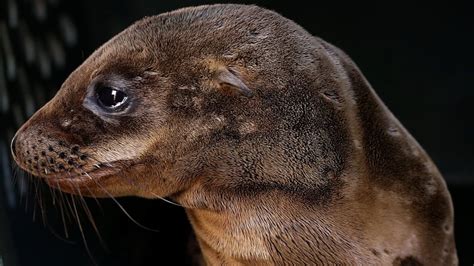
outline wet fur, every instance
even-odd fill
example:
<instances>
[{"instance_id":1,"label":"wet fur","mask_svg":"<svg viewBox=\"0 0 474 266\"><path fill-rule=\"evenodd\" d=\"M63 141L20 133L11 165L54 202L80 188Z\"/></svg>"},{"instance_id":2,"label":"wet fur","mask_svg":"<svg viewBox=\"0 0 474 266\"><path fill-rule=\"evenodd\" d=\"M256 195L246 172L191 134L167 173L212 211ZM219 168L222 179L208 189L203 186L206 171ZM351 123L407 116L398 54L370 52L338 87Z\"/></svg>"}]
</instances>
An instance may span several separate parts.
<instances>
[{"instance_id":1,"label":"wet fur","mask_svg":"<svg viewBox=\"0 0 474 266\"><path fill-rule=\"evenodd\" d=\"M77 189L89 196L112 196L134 195L151 198L168 197L185 206L205 260L208 264L389 264L402 265L406 262L428 265L457 265L453 233L453 214L451 200L444 181L429 157L380 100L353 62L340 50L307 32L293 22L273 12L254 6L232 5L214 5L183 9L139 21L102 46L67 79L55 98L33 116L17 133L15 149L19 165L35 175L54 180L39 163L36 169L27 163L40 149L46 152L38 161L51 159L59 176L66 171L93 176L94 164L121 170L97 180L72 183L62 182L60 189L72 193ZM82 105L88 88L96 81L105 79L122 84L136 96L136 109L124 116L101 118ZM219 73L226 70L253 92L245 96L236 84L227 84ZM62 146L66 152L65 158L59 156ZM63 170L58 167L59 163L70 165ZM80 164L67 164L68 160L77 160Z\"/></svg>"}]
</instances>

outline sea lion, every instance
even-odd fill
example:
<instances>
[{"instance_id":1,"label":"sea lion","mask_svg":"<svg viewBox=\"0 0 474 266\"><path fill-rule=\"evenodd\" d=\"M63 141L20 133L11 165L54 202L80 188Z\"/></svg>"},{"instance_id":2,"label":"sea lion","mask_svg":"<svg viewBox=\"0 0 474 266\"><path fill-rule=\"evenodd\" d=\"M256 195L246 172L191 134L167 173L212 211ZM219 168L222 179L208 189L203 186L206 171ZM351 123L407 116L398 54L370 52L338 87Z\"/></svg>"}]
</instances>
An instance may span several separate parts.
<instances>
[{"instance_id":1,"label":"sea lion","mask_svg":"<svg viewBox=\"0 0 474 266\"><path fill-rule=\"evenodd\" d=\"M305 264L410 265L447 265L458 264L453 235L453 210L451 200L443 178L427 154L381 101L354 63L341 50L310 34L293 22L274 12L256 6L234 5L210 5L183 9L140 20L104 44L68 77L55 97L30 118L19 130L11 144L14 157L20 167L64 192L100 197L133 195L148 198L167 197L184 206L195 233L205 262L209 264Z\"/></svg>"}]
</instances>

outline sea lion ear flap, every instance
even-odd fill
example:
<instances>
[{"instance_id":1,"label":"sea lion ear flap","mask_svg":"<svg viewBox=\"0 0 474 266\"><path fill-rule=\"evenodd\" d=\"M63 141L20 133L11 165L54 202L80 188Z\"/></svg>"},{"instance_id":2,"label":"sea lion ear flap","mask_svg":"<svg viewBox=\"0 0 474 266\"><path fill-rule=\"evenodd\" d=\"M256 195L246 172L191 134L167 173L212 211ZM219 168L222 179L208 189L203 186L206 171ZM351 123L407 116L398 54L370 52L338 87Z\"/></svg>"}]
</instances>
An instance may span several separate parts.
<instances>
[{"instance_id":1,"label":"sea lion ear flap","mask_svg":"<svg viewBox=\"0 0 474 266\"><path fill-rule=\"evenodd\" d=\"M221 67L216 71L215 76L216 80L221 88L226 89L236 90L237 91L245 96L249 97L253 96L253 91L248 88L247 86L239 76L240 76L235 70L227 68L228 67Z\"/></svg>"}]
</instances>

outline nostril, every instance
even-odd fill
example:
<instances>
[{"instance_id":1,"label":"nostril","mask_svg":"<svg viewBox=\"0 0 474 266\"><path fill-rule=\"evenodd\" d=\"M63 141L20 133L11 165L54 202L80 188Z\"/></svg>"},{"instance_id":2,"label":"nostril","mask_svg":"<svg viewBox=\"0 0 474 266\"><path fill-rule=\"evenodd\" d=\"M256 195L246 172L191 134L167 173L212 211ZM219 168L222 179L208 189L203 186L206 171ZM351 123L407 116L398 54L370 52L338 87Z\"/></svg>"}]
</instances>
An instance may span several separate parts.
<instances>
[{"instance_id":1,"label":"nostril","mask_svg":"<svg viewBox=\"0 0 474 266\"><path fill-rule=\"evenodd\" d=\"M16 135L12 138L11 145L11 152L14 158L16 158Z\"/></svg>"}]
</instances>

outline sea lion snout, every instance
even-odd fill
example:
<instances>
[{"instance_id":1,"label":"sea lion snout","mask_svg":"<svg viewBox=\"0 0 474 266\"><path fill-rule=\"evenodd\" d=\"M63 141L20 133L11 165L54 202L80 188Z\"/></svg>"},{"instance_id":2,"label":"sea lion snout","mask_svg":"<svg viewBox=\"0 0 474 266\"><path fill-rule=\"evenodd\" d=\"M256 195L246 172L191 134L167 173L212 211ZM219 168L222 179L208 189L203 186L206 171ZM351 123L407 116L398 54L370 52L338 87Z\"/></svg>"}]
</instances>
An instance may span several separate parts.
<instances>
[{"instance_id":1,"label":"sea lion snout","mask_svg":"<svg viewBox=\"0 0 474 266\"><path fill-rule=\"evenodd\" d=\"M56 119L46 116L41 109L37 114L30 119L17 133L12 141L12 153L17 164L23 169L33 176L44 179L47 184L52 187L73 194L80 194L86 196L108 196L108 192L102 187L107 184L104 180L110 176L118 173L132 163L127 161L111 162L101 162L94 157L96 156L84 142L83 138L74 135L67 131L68 127L61 124L62 119Z\"/></svg>"},{"instance_id":2,"label":"sea lion snout","mask_svg":"<svg viewBox=\"0 0 474 266\"><path fill-rule=\"evenodd\" d=\"M41 125L35 124L32 126L25 126L17 133L12 141L12 152L18 164L23 168L27 170L33 175L46 178L56 176L61 174L66 178L81 174L81 171L84 171L90 163L90 158L87 153L83 152L78 145L64 137L65 136L51 130L41 129Z\"/></svg>"}]
</instances>

